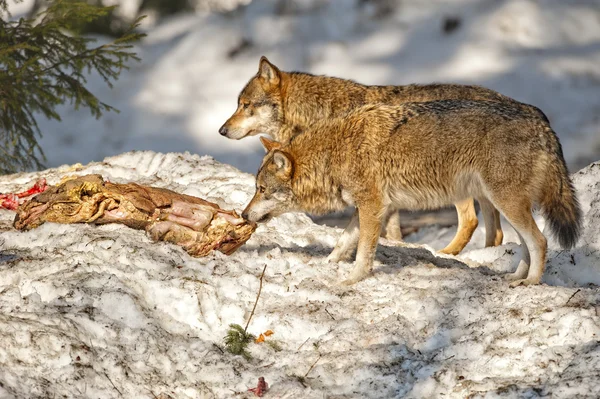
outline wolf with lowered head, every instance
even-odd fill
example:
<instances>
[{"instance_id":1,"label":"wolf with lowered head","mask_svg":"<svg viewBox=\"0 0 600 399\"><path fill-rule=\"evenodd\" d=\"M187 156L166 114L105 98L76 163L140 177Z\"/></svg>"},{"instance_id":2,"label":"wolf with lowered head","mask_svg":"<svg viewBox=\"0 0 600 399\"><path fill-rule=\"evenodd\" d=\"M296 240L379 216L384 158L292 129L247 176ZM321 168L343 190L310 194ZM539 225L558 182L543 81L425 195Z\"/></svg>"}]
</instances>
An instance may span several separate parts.
<instances>
[{"instance_id":1,"label":"wolf with lowered head","mask_svg":"<svg viewBox=\"0 0 600 399\"><path fill-rule=\"evenodd\" d=\"M333 262L346 259L358 245L355 265L346 282L352 284L368 276L371 272L383 217L391 209L417 210L438 208L469 198L476 198L482 206L498 209L514 227L521 240L523 255L516 271L509 276L512 286L538 284L542 277L546 260L546 239L538 228L532 216L532 208L540 207L548 219L552 230L563 247L570 248L576 243L580 231L581 213L567 170L558 138L548 125L532 118L528 112L515 105L489 101L443 100L394 106L384 105L367 105L353 110L343 118L330 118L319 121L284 145L262 138L267 151L256 178L256 193L242 214L251 221L260 222L285 212L304 211L318 214L340 210L352 204L358 211L358 221L352 221L343 233L328 259Z\"/></svg>"}]
</instances>

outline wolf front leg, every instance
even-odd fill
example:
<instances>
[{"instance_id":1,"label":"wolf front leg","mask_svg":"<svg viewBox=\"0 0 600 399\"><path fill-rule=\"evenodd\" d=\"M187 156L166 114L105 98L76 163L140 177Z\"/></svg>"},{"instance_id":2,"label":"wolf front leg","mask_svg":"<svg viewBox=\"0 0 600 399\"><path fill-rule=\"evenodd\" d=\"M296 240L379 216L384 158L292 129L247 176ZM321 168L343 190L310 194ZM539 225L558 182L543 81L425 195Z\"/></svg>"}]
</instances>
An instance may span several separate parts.
<instances>
[{"instance_id":1,"label":"wolf front leg","mask_svg":"<svg viewBox=\"0 0 600 399\"><path fill-rule=\"evenodd\" d=\"M356 210L353 215L349 223L337 242L334 249L327 258L327 263L336 263L348 259L352 251L356 246L359 235L359 221L358 210Z\"/></svg>"},{"instance_id":2,"label":"wolf front leg","mask_svg":"<svg viewBox=\"0 0 600 399\"><path fill-rule=\"evenodd\" d=\"M367 203L358 205L359 221L360 226L359 231L359 239L355 265L349 276L343 283L345 285L351 285L365 278L371 273L376 250L377 244L381 229L381 220L384 212L379 201L372 201Z\"/></svg>"}]
</instances>

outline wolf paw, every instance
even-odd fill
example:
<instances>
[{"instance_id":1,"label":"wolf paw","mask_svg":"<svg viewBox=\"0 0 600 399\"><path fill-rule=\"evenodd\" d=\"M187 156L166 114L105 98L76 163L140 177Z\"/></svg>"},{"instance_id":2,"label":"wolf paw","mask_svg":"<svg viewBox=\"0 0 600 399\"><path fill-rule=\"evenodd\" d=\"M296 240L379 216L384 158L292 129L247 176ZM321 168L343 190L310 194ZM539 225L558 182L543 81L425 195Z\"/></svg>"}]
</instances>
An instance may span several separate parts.
<instances>
[{"instance_id":1,"label":"wolf paw","mask_svg":"<svg viewBox=\"0 0 600 399\"><path fill-rule=\"evenodd\" d=\"M524 286L535 285L539 284L539 280L526 278L527 279L519 279L515 280L510 283L510 287L513 288L519 286Z\"/></svg>"},{"instance_id":2,"label":"wolf paw","mask_svg":"<svg viewBox=\"0 0 600 399\"><path fill-rule=\"evenodd\" d=\"M502 275L503 279L509 282L512 282L521 281L526 279L527 275L526 273L522 274L519 274L515 272L513 273L509 273Z\"/></svg>"},{"instance_id":3,"label":"wolf paw","mask_svg":"<svg viewBox=\"0 0 600 399\"><path fill-rule=\"evenodd\" d=\"M347 286L352 285L364 279L370 275L372 273L368 270L364 270L356 271L358 270L353 270L350 274L347 279L342 282L342 286L343 285Z\"/></svg>"},{"instance_id":4,"label":"wolf paw","mask_svg":"<svg viewBox=\"0 0 600 399\"><path fill-rule=\"evenodd\" d=\"M335 251L334 250L326 259L326 263L337 263L341 260L339 255L335 253Z\"/></svg>"},{"instance_id":5,"label":"wolf paw","mask_svg":"<svg viewBox=\"0 0 600 399\"><path fill-rule=\"evenodd\" d=\"M457 249L452 247L447 247L445 248L438 251L438 252L442 254L451 255L457 255L460 253L461 249Z\"/></svg>"},{"instance_id":6,"label":"wolf paw","mask_svg":"<svg viewBox=\"0 0 600 399\"><path fill-rule=\"evenodd\" d=\"M392 241L401 242L403 241L403 237L401 232L399 231L401 230L392 230L391 232L387 232L383 235L382 236L387 239Z\"/></svg>"},{"instance_id":7,"label":"wolf paw","mask_svg":"<svg viewBox=\"0 0 600 399\"><path fill-rule=\"evenodd\" d=\"M350 279L343 280L341 283L341 285L345 286L349 286L353 285L362 279L356 279L348 278Z\"/></svg>"},{"instance_id":8,"label":"wolf paw","mask_svg":"<svg viewBox=\"0 0 600 399\"><path fill-rule=\"evenodd\" d=\"M326 263L336 263L347 260L349 258L348 254L341 253L341 252L336 249L334 249L326 259Z\"/></svg>"}]
</instances>

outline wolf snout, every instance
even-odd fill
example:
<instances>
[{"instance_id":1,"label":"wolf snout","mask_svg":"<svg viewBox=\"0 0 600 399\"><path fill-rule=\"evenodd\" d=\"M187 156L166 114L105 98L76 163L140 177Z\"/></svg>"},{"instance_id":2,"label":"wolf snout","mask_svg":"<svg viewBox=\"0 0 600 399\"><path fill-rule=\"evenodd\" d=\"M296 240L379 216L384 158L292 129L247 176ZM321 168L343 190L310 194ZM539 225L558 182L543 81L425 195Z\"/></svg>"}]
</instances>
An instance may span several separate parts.
<instances>
[{"instance_id":1,"label":"wolf snout","mask_svg":"<svg viewBox=\"0 0 600 399\"><path fill-rule=\"evenodd\" d=\"M242 217L243 218L247 220L249 220L249 215L247 211L245 210L244 210L241 215Z\"/></svg>"},{"instance_id":2,"label":"wolf snout","mask_svg":"<svg viewBox=\"0 0 600 399\"><path fill-rule=\"evenodd\" d=\"M227 136L228 132L229 132L228 128L224 125L220 127L219 132L222 136Z\"/></svg>"}]
</instances>

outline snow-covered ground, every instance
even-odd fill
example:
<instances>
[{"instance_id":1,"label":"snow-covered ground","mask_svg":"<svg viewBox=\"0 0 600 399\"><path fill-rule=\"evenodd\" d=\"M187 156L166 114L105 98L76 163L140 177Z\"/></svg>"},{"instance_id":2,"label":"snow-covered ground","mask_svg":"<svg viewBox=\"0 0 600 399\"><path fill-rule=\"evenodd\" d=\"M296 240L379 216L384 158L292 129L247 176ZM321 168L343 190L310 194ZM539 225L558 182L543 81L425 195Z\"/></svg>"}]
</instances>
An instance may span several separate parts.
<instances>
[{"instance_id":1,"label":"snow-covered ground","mask_svg":"<svg viewBox=\"0 0 600 399\"><path fill-rule=\"evenodd\" d=\"M399 248L382 239L373 276L349 288L338 284L352 267L350 263L326 264L325 259L341 230L315 224L302 214L283 215L258 228L252 238L231 257L216 253L203 259L192 258L176 245L151 242L143 232L118 225L95 226L46 224L30 232L17 232L10 226L15 213L0 210L0 398L203 398L250 397L246 392L262 375L271 387L266 397L280 398L491 397L600 397L600 289L587 283L600 283L600 162L573 175L585 213L585 231L575 251L559 251L552 243L544 285L510 289L499 273L515 267L520 252L507 228L507 244L495 249L481 249L483 238L479 228L470 246L461 257L438 256L427 246L408 244ZM0 192L20 191L42 176L55 185L64 175L98 173L116 182L135 181L198 196L240 211L254 192L254 177L207 157L135 151L81 167L63 167L40 172L0 177ZM264 286L248 331L257 335L270 329L281 350L263 343L250 345L251 361L223 351L223 338L230 323L245 324L255 302L260 274L266 264ZM428 229L414 239L441 247L451 231Z\"/></svg>"},{"instance_id":2,"label":"snow-covered ground","mask_svg":"<svg viewBox=\"0 0 600 399\"><path fill-rule=\"evenodd\" d=\"M600 163L573 174L585 214L585 233L574 251L562 251L551 241L544 285L509 289L498 273L514 269L520 256L515 233L506 225L504 246L483 250L484 232L480 226L461 257L438 256L433 253L449 242L456 229L430 226L406 238L409 244L397 248L382 239L374 276L350 288L338 286L352 265L323 263L341 230L315 225L306 215L284 215L259 228L249 242L229 258L220 253L196 260L172 244L151 242L144 233L121 226L45 225L28 233L17 232L10 226L14 213L0 210L0 399L64 397L186 398L239 397L263 375L272 388L267 397L298 398L418 397L600 397L600 220ZM219 136L217 129L235 109L238 92L255 72L261 54L282 68L339 76L370 84L454 82L484 85L541 108L549 117L560 138L573 171L600 157L600 0L405 0L401 1L299 0L255 0L245 8L226 14L186 14L146 26L148 37L136 47L144 61L123 73L112 91L96 76L90 76L89 87L100 99L122 110L95 121L87 112L61 107L62 123L39 120L49 166L97 161L129 150L182 151L211 156L253 174L264 153L256 137L234 142ZM34 173L0 177L0 192L19 191L43 175L52 185L66 174L100 173L114 182L136 181L195 195L240 211L254 192L254 178L205 156L140 152L117 156L81 168L65 167ZM281 352L263 343L250 345L251 361L223 352L222 340L230 323L245 325L256 298L260 274L266 264L264 287L249 331L256 334L272 329ZM12 9L16 17L26 12L32 1L28 0ZM133 7L137 0L109 0Z\"/></svg>"},{"instance_id":3,"label":"snow-covered ground","mask_svg":"<svg viewBox=\"0 0 600 399\"><path fill-rule=\"evenodd\" d=\"M567 161L575 170L600 157L600 0L410 0L396 1L308 0L255 0L245 8L226 14L190 14L174 17L147 28L148 36L137 48L143 60L124 73L113 90L107 89L101 79L92 76L89 86L102 100L121 109L121 114L110 113L98 121L86 111L74 111L68 106L62 107L63 123L39 121L44 136L41 142L48 158L48 166L79 162L86 163L131 150L178 151L212 155L218 160L252 173L256 171L263 152L257 138L235 142L219 136L217 130L234 110L238 93L250 77L256 73L259 57L264 54L285 70L299 70L354 79L367 84L397 84L443 82L457 82L483 85L539 107L548 115L563 144ZM121 3L128 10L140 3L133 0L109 0L110 4ZM457 27L446 34L442 26L453 27ZM29 0L16 13L22 13Z\"/></svg>"}]
</instances>

